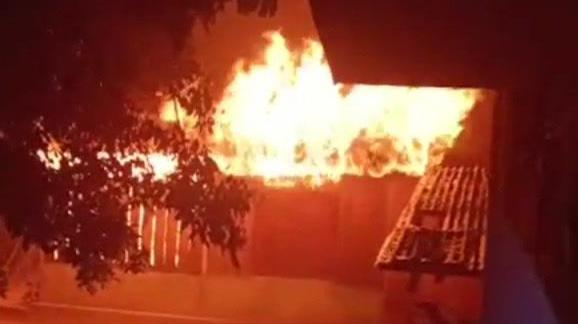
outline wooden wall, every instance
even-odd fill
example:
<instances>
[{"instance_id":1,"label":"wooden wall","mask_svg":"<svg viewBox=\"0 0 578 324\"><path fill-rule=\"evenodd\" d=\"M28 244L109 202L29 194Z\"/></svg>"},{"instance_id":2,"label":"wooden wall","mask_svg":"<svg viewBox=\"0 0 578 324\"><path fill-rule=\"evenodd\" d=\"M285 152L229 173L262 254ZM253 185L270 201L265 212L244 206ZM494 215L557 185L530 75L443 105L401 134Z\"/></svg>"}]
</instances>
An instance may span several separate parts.
<instances>
[{"instance_id":1,"label":"wooden wall","mask_svg":"<svg viewBox=\"0 0 578 324\"><path fill-rule=\"evenodd\" d=\"M229 274L240 273L253 275L329 279L354 283L379 283L379 274L373 265L376 254L412 191L417 179L400 175L394 175L379 179L346 177L339 183L321 189L291 188L262 188L253 204L253 209L246 219L250 240L241 253L241 269L235 269L231 264L227 255L215 248L204 252L202 247L188 243L188 232L179 233L177 223L172 216L164 210L146 211L142 228L144 246L151 250L151 264L156 271L174 271L199 274L203 272L203 252L206 256L205 273L210 274ZM139 209L132 212L132 224L139 228Z\"/></svg>"}]
</instances>

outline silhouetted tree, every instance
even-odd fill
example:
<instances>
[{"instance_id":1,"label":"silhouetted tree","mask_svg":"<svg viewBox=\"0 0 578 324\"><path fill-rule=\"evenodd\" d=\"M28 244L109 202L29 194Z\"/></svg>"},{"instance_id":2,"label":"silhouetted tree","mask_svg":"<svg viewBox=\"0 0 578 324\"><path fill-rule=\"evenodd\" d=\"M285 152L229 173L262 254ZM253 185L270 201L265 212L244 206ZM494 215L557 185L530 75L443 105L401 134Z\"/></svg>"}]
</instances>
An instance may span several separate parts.
<instances>
[{"instance_id":1,"label":"silhouetted tree","mask_svg":"<svg viewBox=\"0 0 578 324\"><path fill-rule=\"evenodd\" d=\"M200 140L192 140L176 127L164 128L146 115L129 95L132 91L148 93L185 75L200 76L195 66L180 64L176 58L196 22L209 28L228 0L156 0L86 1L64 0L59 1L12 1L4 6L0 29L5 51L3 74L0 78L4 106L0 111L0 214L9 232L26 246L35 245L48 254L58 249L62 260L76 268L79 285L93 291L110 280L119 268L133 272L140 271L146 266L146 252L137 248L135 231L126 225L124 214L128 205L139 203L173 208L185 227L192 228L192 239L218 246L229 252L237 266L236 253L243 243L242 215L248 210L249 192L243 182L220 173ZM128 148L148 150L152 142L157 150L177 154L181 169L165 182L154 181L149 175L139 181L130 175L131 162L123 165L110 158L105 164L96 154L103 149ZM211 101L206 84L186 94L172 93L186 109L199 115L205 132L210 132ZM70 151L78 162L64 161L58 171L45 167L36 156L36 149L45 148L50 138L56 139L62 151ZM272 15L276 9L276 1L237 0L239 11L245 13L257 11L262 15ZM128 195L129 188L139 188Z\"/></svg>"}]
</instances>

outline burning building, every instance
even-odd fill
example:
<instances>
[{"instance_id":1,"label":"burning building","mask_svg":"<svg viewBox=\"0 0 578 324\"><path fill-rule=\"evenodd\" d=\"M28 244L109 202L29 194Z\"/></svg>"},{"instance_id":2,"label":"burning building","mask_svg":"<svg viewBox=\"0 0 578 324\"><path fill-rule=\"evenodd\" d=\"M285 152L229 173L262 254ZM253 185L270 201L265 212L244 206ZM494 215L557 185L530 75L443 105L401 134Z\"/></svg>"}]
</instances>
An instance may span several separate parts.
<instances>
[{"instance_id":1,"label":"burning building","mask_svg":"<svg viewBox=\"0 0 578 324\"><path fill-rule=\"evenodd\" d=\"M512 215L525 214L514 220L526 243L538 245L539 224L558 226L537 216L539 185L529 177L527 188L515 181L513 174L535 175L531 165L514 157L523 150L521 129L538 122L539 109L533 103L528 119L520 121L525 127L516 128L526 102L515 102L518 89L527 94L542 76L528 66L543 66L544 61L559 69L524 28L529 26L543 42L555 27L539 30L540 23L551 23L560 12L554 11L539 16L533 8L524 8L525 15L512 13L517 6L467 8L459 5L426 5L418 9L393 1L378 4L370 2L311 1L320 41L309 40L300 46L290 45L280 32L268 32L264 49L258 57L238 61L216 107L215 123L208 139L210 154L222 173L249 180L257 194L245 223L250 239L241 256L241 269L235 269L219 252L189 243L168 210L146 210L136 205L126 218L141 234L140 244L151 250L150 264L160 270L207 274L243 273L251 275L326 279L338 282L385 286L386 295L447 305L464 318L476 319L481 311L483 291L490 281L482 281L496 247L496 213L508 210ZM180 109L175 101L169 101L161 107L160 119L167 123L176 123L194 137L197 118ZM157 173L173 167L168 156L153 156L147 172ZM495 297L498 290L494 285L490 295ZM486 299L488 305L497 305L495 300ZM548 44L565 48L552 40ZM524 203L524 192L531 198ZM511 205L504 205L507 196Z\"/></svg>"},{"instance_id":2,"label":"burning building","mask_svg":"<svg viewBox=\"0 0 578 324\"><path fill-rule=\"evenodd\" d=\"M308 39L300 46L291 46L280 32L268 32L264 36L265 47L257 58L239 60L233 68L232 76L216 106L215 123L209 142L212 157L223 173L251 180L257 195L246 223L250 241L242 254L242 272L253 275L329 279L337 282L370 285L380 284L383 280L373 265L383 240L387 237L377 261L378 267L411 273L432 273L437 276L468 275L470 309L463 310L463 316L477 316L481 299L479 276L485 265L488 199L488 177L494 93L482 89L340 84L334 82L321 43ZM166 265L167 245L172 247L168 265L178 271L220 274L236 272L218 252L188 245L170 228L167 242L166 228L177 227L164 220L161 243L153 235L160 235L157 225L145 225L145 239L164 261L158 266ZM160 117L167 123L180 123L194 133L195 119L171 101L161 106ZM462 283L452 290L459 295Z\"/></svg>"}]
</instances>

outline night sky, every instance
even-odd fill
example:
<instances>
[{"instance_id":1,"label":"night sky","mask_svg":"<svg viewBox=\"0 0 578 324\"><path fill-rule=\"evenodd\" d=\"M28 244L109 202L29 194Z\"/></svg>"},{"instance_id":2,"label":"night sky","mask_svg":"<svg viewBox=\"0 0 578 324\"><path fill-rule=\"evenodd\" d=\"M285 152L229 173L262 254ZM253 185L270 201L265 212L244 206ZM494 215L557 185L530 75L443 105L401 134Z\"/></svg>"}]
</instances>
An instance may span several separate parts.
<instances>
[{"instance_id":1,"label":"night sky","mask_svg":"<svg viewBox=\"0 0 578 324\"><path fill-rule=\"evenodd\" d=\"M194 31L190 45L195 56L202 65L204 72L216 82L218 86L227 80L233 65L238 58L255 58L264 47L265 42L261 35L267 30L281 30L284 36L288 38L291 46L300 46L301 39L309 37L317 38L316 31L307 0L280 0L277 14L270 18L260 18L255 15L247 16L238 14L234 4L230 4L225 13L218 15L216 24L207 31L199 24ZM191 55L186 50L184 55Z\"/></svg>"}]
</instances>

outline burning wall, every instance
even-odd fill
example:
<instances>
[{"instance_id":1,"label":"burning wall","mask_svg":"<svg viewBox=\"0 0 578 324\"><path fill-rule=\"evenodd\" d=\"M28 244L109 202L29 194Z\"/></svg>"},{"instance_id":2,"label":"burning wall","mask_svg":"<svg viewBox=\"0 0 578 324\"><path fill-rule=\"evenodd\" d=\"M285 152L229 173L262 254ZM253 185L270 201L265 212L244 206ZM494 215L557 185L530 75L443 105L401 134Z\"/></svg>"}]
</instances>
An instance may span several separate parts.
<instances>
[{"instance_id":1,"label":"burning wall","mask_svg":"<svg viewBox=\"0 0 578 324\"><path fill-rule=\"evenodd\" d=\"M384 237L391 229L419 177L427 168L440 163L463 129L462 122L483 97L480 91L470 89L419 88L379 86L347 86L334 83L320 44L309 39L301 50L291 50L280 32L267 33L268 44L261 56L253 61L240 60L233 69L233 73L216 108L214 132L210 138L212 155L223 173L265 180L248 220L249 244L243 255L244 271L255 274L305 277L336 278L347 281L366 282L379 278L372 268L374 256ZM475 160L485 159L489 148L488 136L476 136L476 132L484 132L491 117L491 110L484 104L473 122L469 122L466 143L458 143L460 156ZM166 122L178 122L176 115L181 115L183 124L194 125L194 118L173 103L162 108L161 115ZM231 272L225 260L215 253L210 253L209 272Z\"/></svg>"}]
</instances>

